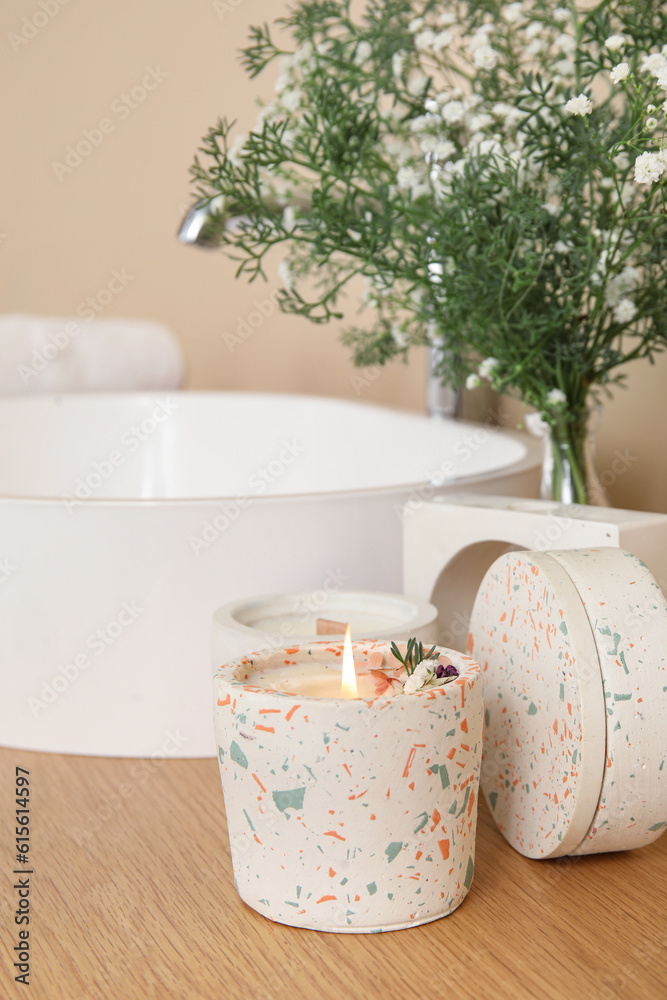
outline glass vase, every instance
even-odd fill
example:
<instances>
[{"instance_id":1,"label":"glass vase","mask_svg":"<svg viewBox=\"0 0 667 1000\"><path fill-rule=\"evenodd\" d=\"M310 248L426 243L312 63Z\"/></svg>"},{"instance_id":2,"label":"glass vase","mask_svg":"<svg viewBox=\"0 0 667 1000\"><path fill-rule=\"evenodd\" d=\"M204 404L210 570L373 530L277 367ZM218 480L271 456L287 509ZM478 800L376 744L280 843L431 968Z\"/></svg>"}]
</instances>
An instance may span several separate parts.
<instances>
[{"instance_id":1,"label":"glass vase","mask_svg":"<svg viewBox=\"0 0 667 1000\"><path fill-rule=\"evenodd\" d=\"M610 506L606 491L599 478L595 464L595 451L594 436L602 421L602 407L595 407L585 412L580 419L558 419L549 424L538 414L531 414L526 420L527 428L535 435L543 438L544 446L541 486L541 498L567 504L588 504L602 506Z\"/></svg>"}]
</instances>

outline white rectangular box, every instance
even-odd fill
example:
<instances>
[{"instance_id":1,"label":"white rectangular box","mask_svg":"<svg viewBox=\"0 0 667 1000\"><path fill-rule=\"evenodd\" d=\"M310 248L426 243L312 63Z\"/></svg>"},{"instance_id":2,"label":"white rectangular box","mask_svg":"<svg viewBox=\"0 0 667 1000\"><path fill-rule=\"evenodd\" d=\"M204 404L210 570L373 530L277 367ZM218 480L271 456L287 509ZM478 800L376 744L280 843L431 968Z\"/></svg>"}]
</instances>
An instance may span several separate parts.
<instances>
[{"instance_id":1,"label":"white rectangular box","mask_svg":"<svg viewBox=\"0 0 667 1000\"><path fill-rule=\"evenodd\" d=\"M500 555L513 550L545 551L604 546L620 547L634 554L646 564L663 590L667 593L667 515L662 514L583 505L564 505L551 501L527 500L510 497L455 494L405 509L403 524L404 566L404 591L435 604L439 611L439 643L455 649L466 650L468 625L478 588L488 568Z\"/></svg>"}]
</instances>

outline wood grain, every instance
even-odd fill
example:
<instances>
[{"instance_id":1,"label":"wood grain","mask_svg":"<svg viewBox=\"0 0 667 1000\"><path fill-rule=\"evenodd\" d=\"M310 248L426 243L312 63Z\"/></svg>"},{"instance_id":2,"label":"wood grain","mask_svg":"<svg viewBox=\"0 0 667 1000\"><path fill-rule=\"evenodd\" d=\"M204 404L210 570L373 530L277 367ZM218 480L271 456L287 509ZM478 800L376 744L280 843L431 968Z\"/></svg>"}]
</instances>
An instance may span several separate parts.
<instances>
[{"instance_id":1,"label":"wood grain","mask_svg":"<svg viewBox=\"0 0 667 1000\"><path fill-rule=\"evenodd\" d=\"M381 935L337 935L298 930L270 922L241 903L234 888L217 762L213 760L130 760L51 755L0 749L0 848L3 907L0 997L40 1000L219 1000L238 996L255 1000L357 1000L453 996L460 1000L579 1000L607 1000L614 997L663 1000L667 994L667 836L639 851L533 862L514 852L498 834L484 805L480 810L475 878L470 895L451 916L418 928ZM19 929L14 925L14 766L31 770L31 981L29 990L14 982L12 950Z\"/></svg>"}]
</instances>

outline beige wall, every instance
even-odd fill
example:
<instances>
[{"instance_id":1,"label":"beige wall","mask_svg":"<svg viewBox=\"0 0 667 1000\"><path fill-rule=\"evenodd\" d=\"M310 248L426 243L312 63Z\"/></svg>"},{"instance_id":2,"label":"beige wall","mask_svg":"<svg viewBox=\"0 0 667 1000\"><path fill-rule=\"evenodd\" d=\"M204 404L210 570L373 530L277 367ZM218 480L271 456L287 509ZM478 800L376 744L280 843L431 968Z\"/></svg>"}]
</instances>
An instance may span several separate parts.
<instances>
[{"instance_id":1,"label":"beige wall","mask_svg":"<svg viewBox=\"0 0 667 1000\"><path fill-rule=\"evenodd\" d=\"M234 280L234 265L218 254L178 245L174 235L189 198L188 169L201 136L220 114L239 119L239 128L248 128L255 119L254 99L260 85L266 93L273 82L249 84L236 58L246 39L248 25L279 17L286 5L265 0L189 0L106 0L41 0L51 15L45 25L39 0L7 0L2 4L3 94L12 96L4 105L2 169L5 195L0 227L2 310L66 315L107 286L114 268L133 276L103 314L154 318L169 324L181 340L188 363L188 387L271 390L347 396L420 410L424 393L424 358L416 353L408 367L395 363L360 388L335 327L317 327L270 309L270 295L277 283L273 273L267 285ZM667 511L667 448L663 431L667 409L664 392L667 358L653 368L639 363L630 370L630 388L609 404L597 451L601 470L611 470L616 450L628 455L629 466L609 488L615 505ZM57 176L53 163L64 163L66 152L104 119L111 123L98 146L70 172ZM230 348L225 339L255 312L258 300L268 314L249 339ZM124 96L140 85L149 68L166 74L142 100L122 111Z\"/></svg>"}]
</instances>

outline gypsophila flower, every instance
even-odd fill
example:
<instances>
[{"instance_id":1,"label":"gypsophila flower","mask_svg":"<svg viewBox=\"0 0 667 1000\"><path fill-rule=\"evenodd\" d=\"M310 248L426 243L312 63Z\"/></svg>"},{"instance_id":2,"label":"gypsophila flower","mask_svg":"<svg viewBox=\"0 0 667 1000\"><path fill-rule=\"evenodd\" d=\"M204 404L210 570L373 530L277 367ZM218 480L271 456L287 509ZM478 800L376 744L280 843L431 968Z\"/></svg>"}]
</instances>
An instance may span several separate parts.
<instances>
[{"instance_id":1,"label":"gypsophila flower","mask_svg":"<svg viewBox=\"0 0 667 1000\"><path fill-rule=\"evenodd\" d=\"M358 0L295 0L280 26L279 45L268 26L254 28L242 60L252 80L259 72L277 78L274 98L262 108L248 141L225 119L210 130L193 170L198 196L223 201L210 229L249 279L265 276L269 255L279 242L290 244L280 269L280 309L323 323L342 317L346 294L361 276L362 302L373 316L342 335L358 365L380 365L420 344L437 348L443 380L457 387L488 381L536 409L560 440L576 480L575 501L586 503L585 474L577 446L579 427L601 391L618 384L620 367L636 357L649 358L667 346L664 319L664 248L667 243L667 156L663 114L667 114L667 40L658 6L643 18L632 0L544 0L540 3L419 0ZM294 280L309 288L302 297Z\"/></svg>"},{"instance_id":2,"label":"gypsophila flower","mask_svg":"<svg viewBox=\"0 0 667 1000\"><path fill-rule=\"evenodd\" d=\"M403 689L405 693L413 693L423 688L428 681L434 677L435 673L435 666L433 661L426 660L417 664L412 674L407 677Z\"/></svg>"},{"instance_id":3,"label":"gypsophila flower","mask_svg":"<svg viewBox=\"0 0 667 1000\"><path fill-rule=\"evenodd\" d=\"M466 389L471 390L477 388L481 385L481 379L479 375L472 373L467 376L465 384Z\"/></svg>"},{"instance_id":4,"label":"gypsophila flower","mask_svg":"<svg viewBox=\"0 0 667 1000\"><path fill-rule=\"evenodd\" d=\"M630 68L628 62L622 62L618 64L611 70L610 75L612 82L616 84L621 82L628 78L630 72Z\"/></svg>"},{"instance_id":5,"label":"gypsophila flower","mask_svg":"<svg viewBox=\"0 0 667 1000\"><path fill-rule=\"evenodd\" d=\"M500 363L498 359L493 357L488 357L481 362L478 370L480 378L485 379L489 379L492 377L493 373Z\"/></svg>"},{"instance_id":6,"label":"gypsophila flower","mask_svg":"<svg viewBox=\"0 0 667 1000\"><path fill-rule=\"evenodd\" d=\"M640 70L656 77L660 75L663 70L667 68L667 58L660 53L654 53L643 57Z\"/></svg>"},{"instance_id":7,"label":"gypsophila flower","mask_svg":"<svg viewBox=\"0 0 667 1000\"><path fill-rule=\"evenodd\" d=\"M291 291L293 287L293 274L290 266L287 261L284 260L279 262L278 267L278 274L283 286L287 291Z\"/></svg>"},{"instance_id":8,"label":"gypsophila flower","mask_svg":"<svg viewBox=\"0 0 667 1000\"><path fill-rule=\"evenodd\" d=\"M665 164L661 159L658 153L647 151L640 155L635 161L635 179L638 184L651 184L659 180L665 169Z\"/></svg>"},{"instance_id":9,"label":"gypsophila flower","mask_svg":"<svg viewBox=\"0 0 667 1000\"><path fill-rule=\"evenodd\" d=\"M498 54L493 48L488 45L482 45L475 49L473 60L476 66L481 69L488 70L492 70L497 65L498 59Z\"/></svg>"},{"instance_id":10,"label":"gypsophila flower","mask_svg":"<svg viewBox=\"0 0 667 1000\"><path fill-rule=\"evenodd\" d=\"M419 50L427 49L432 47L436 36L434 31L430 29L423 30L415 38L415 47Z\"/></svg>"},{"instance_id":11,"label":"gypsophila flower","mask_svg":"<svg viewBox=\"0 0 667 1000\"><path fill-rule=\"evenodd\" d=\"M590 114L593 108L593 103L585 94L581 94L576 97L569 99L565 105L565 110L570 114L574 116L584 116Z\"/></svg>"},{"instance_id":12,"label":"gypsophila flower","mask_svg":"<svg viewBox=\"0 0 667 1000\"><path fill-rule=\"evenodd\" d=\"M616 34L607 38L604 43L605 47L612 52L618 51L626 45L626 38L622 35Z\"/></svg>"},{"instance_id":13,"label":"gypsophila flower","mask_svg":"<svg viewBox=\"0 0 667 1000\"><path fill-rule=\"evenodd\" d=\"M395 52L392 57L392 73L395 78L400 78L403 72L407 54L403 50Z\"/></svg>"},{"instance_id":14,"label":"gypsophila flower","mask_svg":"<svg viewBox=\"0 0 667 1000\"><path fill-rule=\"evenodd\" d=\"M369 42L365 40L359 42L356 50L354 60L357 65L363 65L372 57L372 48Z\"/></svg>"},{"instance_id":15,"label":"gypsophila flower","mask_svg":"<svg viewBox=\"0 0 667 1000\"><path fill-rule=\"evenodd\" d=\"M546 396L546 402L548 406L555 408L562 407L567 401L567 396L560 388L554 388L549 391Z\"/></svg>"},{"instance_id":16,"label":"gypsophila flower","mask_svg":"<svg viewBox=\"0 0 667 1000\"><path fill-rule=\"evenodd\" d=\"M614 315L617 322L623 324L631 322L635 317L637 313L637 308L633 301L627 298L623 298L615 308Z\"/></svg>"}]
</instances>

